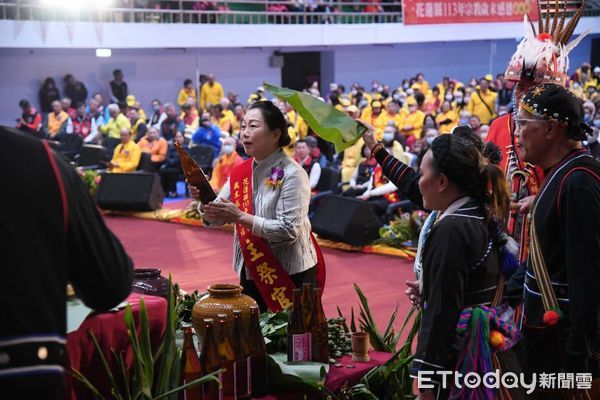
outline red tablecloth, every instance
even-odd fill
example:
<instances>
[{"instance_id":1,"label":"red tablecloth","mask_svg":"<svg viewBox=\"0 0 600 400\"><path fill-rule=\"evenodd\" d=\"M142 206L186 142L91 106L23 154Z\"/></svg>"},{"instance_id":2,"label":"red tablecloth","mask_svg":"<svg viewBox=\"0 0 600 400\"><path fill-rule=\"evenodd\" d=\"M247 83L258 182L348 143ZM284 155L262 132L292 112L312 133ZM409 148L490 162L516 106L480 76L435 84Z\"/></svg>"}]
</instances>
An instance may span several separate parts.
<instances>
[{"instance_id":1,"label":"red tablecloth","mask_svg":"<svg viewBox=\"0 0 600 400\"><path fill-rule=\"evenodd\" d=\"M330 364L329 372L326 379L326 387L330 390L334 392L338 390L347 382L350 387L357 384L364 375L374 367L384 364L393 354L390 353L370 351L371 360L365 363L352 361L352 357L347 355L338 360L344 365L340 369ZM291 393L281 393L277 394L272 394L260 399L263 400L289 400L296 397L301 399L302 395L295 395ZM355 368L346 368L350 364L354 365Z\"/></svg>"},{"instance_id":2,"label":"red tablecloth","mask_svg":"<svg viewBox=\"0 0 600 400\"><path fill-rule=\"evenodd\" d=\"M124 352L124 356L128 366L130 366L131 354L126 326L124 320L125 308L115 312L96 314L87 317L78 330L67 335L67 350L71 367L79 371L91 381L97 383L103 395L107 398L112 398L109 391L110 386L99 357L96 353L94 345L87 335L89 330L93 331L113 372L118 371L117 365L114 361L110 351L113 348L117 354ZM143 297L147 310L149 322L151 341L155 347L161 339L165 330L167 302L164 298L133 293L126 299L131 306L137 326L139 326L140 297ZM71 399L93 399L89 391L70 378Z\"/></svg>"}]
</instances>

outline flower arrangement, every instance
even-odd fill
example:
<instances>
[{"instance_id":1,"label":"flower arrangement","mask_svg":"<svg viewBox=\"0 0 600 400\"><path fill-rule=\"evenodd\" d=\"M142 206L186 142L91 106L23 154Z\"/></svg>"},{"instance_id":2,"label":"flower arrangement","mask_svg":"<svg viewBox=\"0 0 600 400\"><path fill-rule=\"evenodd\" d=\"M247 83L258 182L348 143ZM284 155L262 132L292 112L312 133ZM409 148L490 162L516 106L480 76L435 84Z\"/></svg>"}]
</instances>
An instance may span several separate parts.
<instances>
[{"instance_id":1,"label":"flower arrangement","mask_svg":"<svg viewBox=\"0 0 600 400\"><path fill-rule=\"evenodd\" d=\"M271 173L265 180L265 185L268 186L272 187L274 189L280 186L282 182L284 175L284 171L282 167L280 166L276 166L271 169Z\"/></svg>"},{"instance_id":2,"label":"flower arrangement","mask_svg":"<svg viewBox=\"0 0 600 400\"><path fill-rule=\"evenodd\" d=\"M400 216L398 216L388 224L380 228L379 232L380 238L375 241L375 244L384 244L390 246L390 247L401 248L413 245L417 242L423 224L428 215L425 211L415 211L411 214L405 213ZM413 242L410 244L406 242Z\"/></svg>"},{"instance_id":3,"label":"flower arrangement","mask_svg":"<svg viewBox=\"0 0 600 400\"><path fill-rule=\"evenodd\" d=\"M93 197L96 193L98 188L98 186L101 180L101 176L98 171L92 170L85 170L78 168L77 170L78 174L87 186L90 193Z\"/></svg>"}]
</instances>

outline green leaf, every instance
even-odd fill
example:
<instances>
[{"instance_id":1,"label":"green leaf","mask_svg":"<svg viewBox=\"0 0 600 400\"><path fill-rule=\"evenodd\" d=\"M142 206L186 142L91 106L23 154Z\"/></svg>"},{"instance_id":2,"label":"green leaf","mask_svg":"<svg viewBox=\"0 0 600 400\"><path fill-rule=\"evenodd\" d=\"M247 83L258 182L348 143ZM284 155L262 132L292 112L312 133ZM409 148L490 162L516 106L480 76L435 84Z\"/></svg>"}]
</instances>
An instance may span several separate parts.
<instances>
[{"instance_id":1,"label":"green leaf","mask_svg":"<svg viewBox=\"0 0 600 400\"><path fill-rule=\"evenodd\" d=\"M360 139L367 128L336 108L315 97L305 93L264 83L265 88L273 93L279 98L289 103L307 123L314 132L321 138L334 144L337 153L341 152L355 143Z\"/></svg>"},{"instance_id":2,"label":"green leaf","mask_svg":"<svg viewBox=\"0 0 600 400\"><path fill-rule=\"evenodd\" d=\"M169 391L157 396L152 399L157 400L170 396L188 388L196 386L200 384L204 384L209 382L213 382L221 383L217 375L224 370L220 370L204 376L193 381L173 389Z\"/></svg>"},{"instance_id":3,"label":"green leaf","mask_svg":"<svg viewBox=\"0 0 600 400\"><path fill-rule=\"evenodd\" d=\"M103 367L106 373L112 388L118 388L115 380L111 370L106 359L98 342L93 332L89 329L88 334L100 358Z\"/></svg>"},{"instance_id":4,"label":"green leaf","mask_svg":"<svg viewBox=\"0 0 600 400\"><path fill-rule=\"evenodd\" d=\"M70 372L75 379L81 383L91 392L95 399L101 400L105 400L105 399L100 393L96 387L82 374L79 371L72 368Z\"/></svg>"}]
</instances>

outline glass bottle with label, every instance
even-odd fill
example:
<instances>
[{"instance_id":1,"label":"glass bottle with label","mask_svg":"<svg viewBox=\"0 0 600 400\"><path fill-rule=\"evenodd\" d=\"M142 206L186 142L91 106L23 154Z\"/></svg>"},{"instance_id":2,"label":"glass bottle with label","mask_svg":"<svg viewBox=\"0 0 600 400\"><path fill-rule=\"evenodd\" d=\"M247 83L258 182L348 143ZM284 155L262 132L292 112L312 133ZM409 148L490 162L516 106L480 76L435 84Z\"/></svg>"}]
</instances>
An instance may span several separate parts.
<instances>
[{"instance_id":1,"label":"glass bottle with label","mask_svg":"<svg viewBox=\"0 0 600 400\"><path fill-rule=\"evenodd\" d=\"M261 328L259 319L260 315L259 307L255 305L250 307L251 315L251 321L248 336L248 341L250 349L250 358L251 362L250 371L252 397L263 397L267 395L268 382L267 369L267 356L265 343Z\"/></svg>"},{"instance_id":2,"label":"glass bottle with label","mask_svg":"<svg viewBox=\"0 0 600 400\"><path fill-rule=\"evenodd\" d=\"M235 374L235 354L230 335L228 321L228 316L225 314L218 314L217 317L219 322L217 346L220 358L221 368L225 369L222 375L223 395L223 400L235 400L236 396Z\"/></svg>"},{"instance_id":3,"label":"glass bottle with label","mask_svg":"<svg viewBox=\"0 0 600 400\"><path fill-rule=\"evenodd\" d=\"M313 291L313 308L311 328L312 348L312 361L324 363L328 363L329 359L329 346L328 327L327 320L324 313L321 297L321 289L316 287Z\"/></svg>"},{"instance_id":4,"label":"glass bottle with label","mask_svg":"<svg viewBox=\"0 0 600 400\"><path fill-rule=\"evenodd\" d=\"M311 347L311 334L306 329L303 318L302 295L301 289L294 289L293 294L293 304L288 323L288 362L310 361L312 356Z\"/></svg>"},{"instance_id":5,"label":"glass bottle with label","mask_svg":"<svg viewBox=\"0 0 600 400\"><path fill-rule=\"evenodd\" d=\"M205 331L204 340L201 346L200 363L205 374L209 374L219 370L221 366L219 354L215 339L214 324L213 319L207 318L203 320ZM221 388L217 382L209 382L202 385L204 400L221 400L223 396L222 387Z\"/></svg>"},{"instance_id":6,"label":"glass bottle with label","mask_svg":"<svg viewBox=\"0 0 600 400\"><path fill-rule=\"evenodd\" d=\"M242 310L233 310L233 329L232 340L236 357L236 363L235 367L236 371L236 390L238 399L248 399L251 393L251 367L250 350L247 336L243 330L242 321Z\"/></svg>"},{"instance_id":7,"label":"glass bottle with label","mask_svg":"<svg viewBox=\"0 0 600 400\"><path fill-rule=\"evenodd\" d=\"M180 385L184 385L200 378L202 375L201 365L199 359L198 354L194 345L192 331L191 327L186 327L183 329L184 337L184 342L182 351L180 372L181 376L180 381ZM184 390L179 392L179 400L203 400L202 388L201 384Z\"/></svg>"}]
</instances>

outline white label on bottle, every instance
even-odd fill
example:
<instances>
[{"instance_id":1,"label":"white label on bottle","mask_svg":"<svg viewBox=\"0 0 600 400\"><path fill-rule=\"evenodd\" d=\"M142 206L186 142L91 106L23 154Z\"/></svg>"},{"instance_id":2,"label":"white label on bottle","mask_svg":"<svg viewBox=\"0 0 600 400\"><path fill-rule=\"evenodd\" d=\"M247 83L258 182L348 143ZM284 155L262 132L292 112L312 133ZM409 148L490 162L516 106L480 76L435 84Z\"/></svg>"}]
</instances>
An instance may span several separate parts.
<instances>
[{"instance_id":1,"label":"white label on bottle","mask_svg":"<svg viewBox=\"0 0 600 400\"><path fill-rule=\"evenodd\" d=\"M292 335L293 347L293 356L292 361L311 361L311 349L312 345L311 340L311 333L303 333L305 334Z\"/></svg>"},{"instance_id":2,"label":"white label on bottle","mask_svg":"<svg viewBox=\"0 0 600 400\"><path fill-rule=\"evenodd\" d=\"M223 396L224 394L223 390L224 386L223 373L219 371L218 378L220 382L220 383L218 391L219 395L219 400L223 400Z\"/></svg>"},{"instance_id":3,"label":"white label on bottle","mask_svg":"<svg viewBox=\"0 0 600 400\"><path fill-rule=\"evenodd\" d=\"M252 368L251 367L251 358L249 355L246 360L247 366L247 392L250 393L252 392L251 373Z\"/></svg>"}]
</instances>

